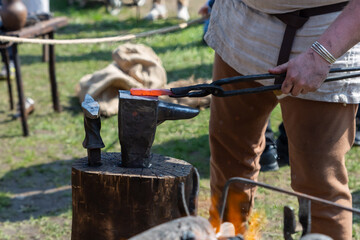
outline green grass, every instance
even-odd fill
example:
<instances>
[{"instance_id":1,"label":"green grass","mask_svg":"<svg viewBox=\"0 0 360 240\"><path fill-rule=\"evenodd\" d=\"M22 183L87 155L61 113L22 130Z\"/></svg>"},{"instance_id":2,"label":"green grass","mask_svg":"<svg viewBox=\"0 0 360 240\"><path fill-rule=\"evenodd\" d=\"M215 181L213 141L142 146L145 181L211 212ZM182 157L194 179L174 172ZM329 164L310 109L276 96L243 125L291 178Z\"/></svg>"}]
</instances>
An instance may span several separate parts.
<instances>
[{"instance_id":1,"label":"green grass","mask_svg":"<svg viewBox=\"0 0 360 240\"><path fill-rule=\"evenodd\" d=\"M0 239L70 239L71 229L71 191L70 187L71 165L74 159L84 157L87 151L81 146L84 137L83 116L74 88L84 74L90 74L107 66L112 61L111 53L120 43L103 43L105 44L56 46L56 70L61 104L63 109L62 113L55 113L52 109L47 63L41 62L41 46L25 44L20 45L19 49L21 60L25 94L36 101L36 110L28 119L30 137L22 137L21 121L10 118L13 112L9 111L8 98L5 82L1 82L0 95L0 209ZM198 168L201 176L201 190L199 198L199 215L206 217L209 204L209 162L208 129L209 109L204 109L197 118L181 121L167 121L158 127L152 151L188 161ZM161 59L167 73L168 82L184 79L211 78L213 56L215 52L201 43L202 26L198 25L181 31L139 39L131 42L144 44L152 48ZM56 16L68 16L70 24L56 33L55 38L60 39L87 38L113 36L129 33L137 33L177 24L178 20L172 19L151 23L136 19L136 10L124 7L118 17L107 14L103 6L96 4L81 10L77 6L67 7L66 1L53 0L50 7ZM286 204L297 208L297 199L259 188L256 198L256 209L265 213L267 222L262 228L264 239L282 239L282 208ZM360 207L360 165L359 161L360 149L354 147L348 154L347 166L349 173L350 187L353 193L355 207ZM105 146L104 151L109 152L120 151L117 129L117 117L102 118L102 128L101 132ZM260 181L280 187L289 189L289 167L282 167L278 172L260 173ZM272 125L275 130L281 121L280 109L276 108L272 115ZM360 217L354 217L354 239L360 240ZM192 9L191 17L196 17L196 9ZM42 192L49 189L56 190L50 193Z\"/></svg>"}]
</instances>

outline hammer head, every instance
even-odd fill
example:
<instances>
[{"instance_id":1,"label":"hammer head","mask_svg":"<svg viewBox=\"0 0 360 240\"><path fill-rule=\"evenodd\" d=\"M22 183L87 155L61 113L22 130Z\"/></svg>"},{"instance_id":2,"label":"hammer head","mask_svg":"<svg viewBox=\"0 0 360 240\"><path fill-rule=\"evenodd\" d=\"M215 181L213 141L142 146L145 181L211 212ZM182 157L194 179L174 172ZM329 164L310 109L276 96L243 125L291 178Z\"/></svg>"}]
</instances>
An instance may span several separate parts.
<instances>
[{"instance_id":1,"label":"hammer head","mask_svg":"<svg viewBox=\"0 0 360 240\"><path fill-rule=\"evenodd\" d=\"M170 120L185 119L195 117L199 112L200 110L175 104L168 103L161 101L156 97L152 97L132 96L129 91L120 90L119 93L118 130L122 154L122 167L128 167L135 168L150 167L150 152L154 139L157 125L166 120Z\"/></svg>"}]
</instances>

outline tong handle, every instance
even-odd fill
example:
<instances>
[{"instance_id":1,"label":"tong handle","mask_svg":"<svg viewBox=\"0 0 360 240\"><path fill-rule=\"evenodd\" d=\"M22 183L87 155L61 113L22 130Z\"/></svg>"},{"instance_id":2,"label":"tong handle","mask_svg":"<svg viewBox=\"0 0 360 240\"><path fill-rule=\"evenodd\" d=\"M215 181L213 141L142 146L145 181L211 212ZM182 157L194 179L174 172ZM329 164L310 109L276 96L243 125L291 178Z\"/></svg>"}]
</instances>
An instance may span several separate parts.
<instances>
[{"instance_id":1,"label":"tong handle","mask_svg":"<svg viewBox=\"0 0 360 240\"><path fill-rule=\"evenodd\" d=\"M275 85L263 86L262 86L254 88L249 88L234 90L227 91L223 91L223 94L219 95L216 96L220 97L227 97L231 96L248 94L255 93L259 93L269 91L280 90L282 85L283 84L273 84Z\"/></svg>"},{"instance_id":2,"label":"tong handle","mask_svg":"<svg viewBox=\"0 0 360 240\"><path fill-rule=\"evenodd\" d=\"M238 95L254 93L258 93L267 91L280 90L282 85L283 84L273 84L275 85L264 86L253 88L242 89L236 90L227 91L223 91L221 95L217 95L223 97ZM360 77L360 73L355 73L353 74L348 74L339 76L329 77L323 82L330 82L342 80L351 78ZM350 71L346 69L339 69L344 71L345 73L345 70ZM339 72L341 71L336 71Z\"/></svg>"},{"instance_id":3,"label":"tong handle","mask_svg":"<svg viewBox=\"0 0 360 240\"><path fill-rule=\"evenodd\" d=\"M203 97L211 94L218 97L224 97L238 95L263 92L277 90L281 89L282 83L254 88L240 89L236 90L224 91L222 85L240 82L248 82L257 80L261 80L270 79L278 77L285 77L286 73L281 74L264 74L248 75L225 78L217 80L210 84L200 84L191 86L175 88L171 88L171 92L174 94L170 96L172 97L178 98L183 97ZM332 77L328 77L324 82L331 82L351 78L360 77L360 73L356 73L352 74L348 74L337 76ZM349 72L360 71L360 67L354 67L350 68L334 68L330 69L329 73L334 73Z\"/></svg>"},{"instance_id":4,"label":"tong handle","mask_svg":"<svg viewBox=\"0 0 360 240\"><path fill-rule=\"evenodd\" d=\"M248 75L238 76L220 79L213 82L212 84L219 86L226 84L241 82L249 82L257 80L261 80L270 79L281 76L285 77L285 74L258 74L254 75Z\"/></svg>"}]
</instances>

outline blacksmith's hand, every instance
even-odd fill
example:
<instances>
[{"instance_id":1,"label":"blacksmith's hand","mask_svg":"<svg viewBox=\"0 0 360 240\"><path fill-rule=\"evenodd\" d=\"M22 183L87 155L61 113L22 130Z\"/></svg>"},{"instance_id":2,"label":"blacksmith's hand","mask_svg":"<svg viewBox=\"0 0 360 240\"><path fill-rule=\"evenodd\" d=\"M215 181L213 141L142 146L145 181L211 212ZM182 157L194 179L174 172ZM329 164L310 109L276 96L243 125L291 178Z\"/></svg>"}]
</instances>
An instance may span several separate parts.
<instances>
[{"instance_id":1,"label":"blacksmith's hand","mask_svg":"<svg viewBox=\"0 0 360 240\"><path fill-rule=\"evenodd\" d=\"M317 90L325 80L330 69L330 64L321 57L311 49L308 49L307 51L294 58L290 60L286 63L278 66L269 70L269 72L273 74L277 74L286 73L286 77L282 85L281 90L284 94L290 94L294 96L298 96L300 94L305 94L309 92L313 92Z\"/></svg>"},{"instance_id":2,"label":"blacksmith's hand","mask_svg":"<svg viewBox=\"0 0 360 240\"><path fill-rule=\"evenodd\" d=\"M273 74L278 74L286 72L286 77L281 89L283 93L287 94L290 93L295 96L313 91L319 88L325 79L330 69L330 63L334 61L345 53L356 44L360 42L360 0L350 0L346 7L336 19L323 33L314 44L321 45L321 52L326 52L326 54L320 54L326 57L323 58L315 52L316 48L310 48L306 51L298 56L292 59L287 63L268 70ZM331 54L330 60L325 56Z\"/></svg>"}]
</instances>

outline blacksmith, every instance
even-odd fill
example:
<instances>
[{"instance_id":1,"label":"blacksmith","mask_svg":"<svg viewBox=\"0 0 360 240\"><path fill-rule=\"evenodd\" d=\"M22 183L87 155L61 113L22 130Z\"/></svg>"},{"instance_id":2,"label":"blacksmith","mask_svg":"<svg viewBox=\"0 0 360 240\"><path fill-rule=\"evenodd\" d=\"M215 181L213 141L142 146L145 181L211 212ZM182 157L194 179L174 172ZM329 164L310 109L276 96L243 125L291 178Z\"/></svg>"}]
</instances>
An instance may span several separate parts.
<instances>
[{"instance_id":1,"label":"blacksmith","mask_svg":"<svg viewBox=\"0 0 360 240\"><path fill-rule=\"evenodd\" d=\"M224 184L229 178L238 176L256 180L260 170L259 159L265 145L264 133L271 111L280 103L284 125L288 136L291 172L291 186L295 191L315 196L350 207L352 200L348 185L348 177L345 165L345 155L353 144L355 133L355 117L360 97L360 80L354 79L322 84L331 67L351 67L360 65L360 23L360 0L277 0L216 0L212 10L209 29L205 37L207 44L215 50L213 80L233 76L263 73L268 71L275 74L287 72L286 77L282 85L282 96L271 92L222 98L214 96L211 103L210 136L211 158L211 182L212 202L210 217L212 224L217 228L219 223L219 205ZM348 240L352 238L352 213L329 206L312 202L312 232L325 234L337 240ZM252 208L255 188L238 184L230 190L226 220L234 223L238 233L244 233L247 219ZM232 84L226 90L261 86L260 82ZM272 84L273 80L269 81L262 84Z\"/></svg>"}]
</instances>

